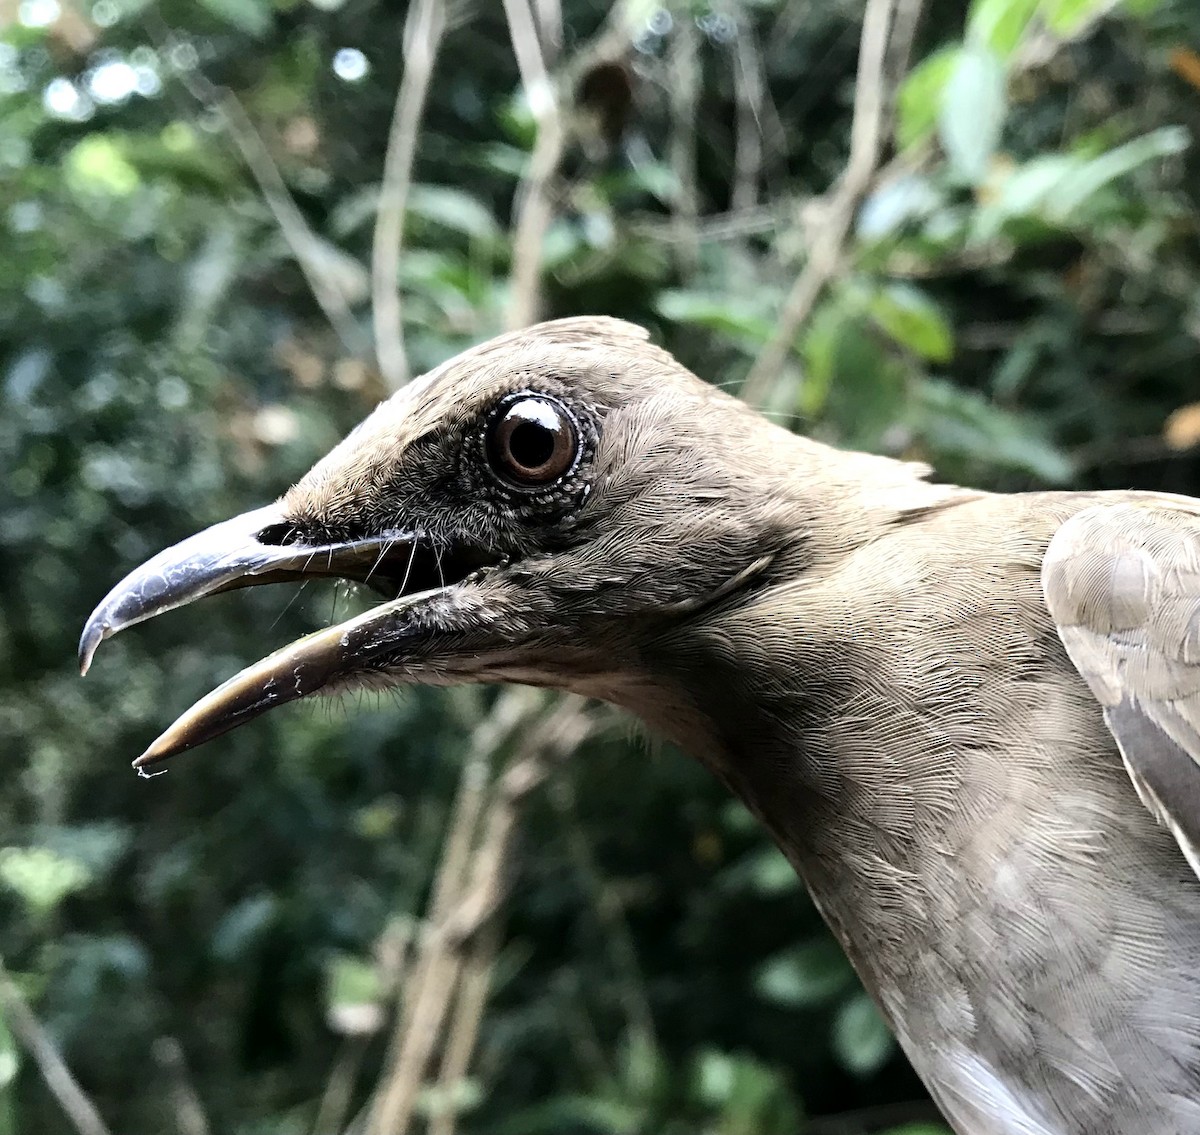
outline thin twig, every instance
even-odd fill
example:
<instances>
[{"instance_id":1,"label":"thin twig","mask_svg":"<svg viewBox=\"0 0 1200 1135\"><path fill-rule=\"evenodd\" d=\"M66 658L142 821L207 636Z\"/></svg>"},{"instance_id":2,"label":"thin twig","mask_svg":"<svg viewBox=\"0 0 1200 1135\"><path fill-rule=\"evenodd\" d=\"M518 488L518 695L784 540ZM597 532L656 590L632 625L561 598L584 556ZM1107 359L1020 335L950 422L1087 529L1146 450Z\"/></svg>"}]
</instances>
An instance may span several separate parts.
<instances>
[{"instance_id":1,"label":"thin twig","mask_svg":"<svg viewBox=\"0 0 1200 1135\"><path fill-rule=\"evenodd\" d=\"M344 293L331 278L320 258L319 243L296 204L277 165L267 149L241 103L230 90L220 91L218 106L232 138L239 149L299 266L315 299L346 349L354 353L357 336L357 326Z\"/></svg>"},{"instance_id":2,"label":"thin twig","mask_svg":"<svg viewBox=\"0 0 1200 1135\"><path fill-rule=\"evenodd\" d=\"M296 204L277 165L262 138L236 95L228 89L214 85L198 72L179 71L178 77L184 88L199 102L217 113L246 164L310 288L311 293L345 348L353 354L357 338L357 327L345 293L331 274L327 262L329 253L312 231ZM147 32L166 55L173 45L173 37L156 29L154 21L147 21ZM339 251L339 257L349 265L351 258Z\"/></svg>"},{"instance_id":3,"label":"thin twig","mask_svg":"<svg viewBox=\"0 0 1200 1135\"><path fill-rule=\"evenodd\" d=\"M1070 451L1070 459L1077 470L1091 470L1159 462L1177 458L1194 457L1196 447L1180 448L1171 445L1160 435L1155 434L1115 440L1097 440Z\"/></svg>"},{"instance_id":4,"label":"thin twig","mask_svg":"<svg viewBox=\"0 0 1200 1135\"><path fill-rule=\"evenodd\" d=\"M736 213L757 207L763 160L763 110L765 85L760 54L752 23L744 11L739 11L733 58L735 95L737 108L733 182L731 197L731 210Z\"/></svg>"},{"instance_id":5,"label":"thin twig","mask_svg":"<svg viewBox=\"0 0 1200 1135\"><path fill-rule=\"evenodd\" d=\"M877 167L882 143L884 114L890 99L884 74L891 22L898 0L868 0L861 36L849 157L841 178L826 199L823 219L804 267L786 297L774 331L750 369L740 393L751 405L761 402L781 368L798 333L823 290L837 270L856 209L870 185Z\"/></svg>"},{"instance_id":6,"label":"thin twig","mask_svg":"<svg viewBox=\"0 0 1200 1135\"><path fill-rule=\"evenodd\" d=\"M529 0L504 0L504 9L527 103L537 126L537 134L522 188L513 242L510 296L505 327L511 331L525 326L537 320L541 305L541 262L543 242L553 218L550 188L562 159L567 140L567 132L555 92L547 70Z\"/></svg>"},{"instance_id":7,"label":"thin twig","mask_svg":"<svg viewBox=\"0 0 1200 1135\"><path fill-rule=\"evenodd\" d=\"M370 1130L377 1135L401 1135L407 1128L443 1018L455 987L460 960L454 953L454 944L440 929L460 901L460 896L471 875L471 852L487 793L488 768L495 753L541 700L534 691L515 689L501 695L488 718L476 729L471 752L464 766L428 912L430 931L423 942L392 1041L386 1072L371 1113Z\"/></svg>"},{"instance_id":8,"label":"thin twig","mask_svg":"<svg viewBox=\"0 0 1200 1135\"><path fill-rule=\"evenodd\" d=\"M509 301L504 326L513 331L536 321L542 307L542 257L544 241L555 214L555 183L571 134L541 46L530 0L504 0L504 9L526 99L538 130L518 198L513 234ZM629 49L631 21L626 10L627 0L621 0L612 7L604 23L592 39L577 49L559 71L561 89L570 91L581 76L598 64L623 59Z\"/></svg>"},{"instance_id":9,"label":"thin twig","mask_svg":"<svg viewBox=\"0 0 1200 1135\"><path fill-rule=\"evenodd\" d=\"M670 134L668 144L669 161L676 185L672 214L678 244L677 258L684 273L694 271L699 262L699 242L697 234L697 219L699 212L699 192L697 186L697 133L696 124L701 78L700 33L694 20L681 14L676 23L668 58L670 81Z\"/></svg>"},{"instance_id":10,"label":"thin twig","mask_svg":"<svg viewBox=\"0 0 1200 1135\"><path fill-rule=\"evenodd\" d=\"M647 1039L654 1040L655 1032L649 995L638 958L634 937L619 901L604 877L579 815L573 784L566 776L556 782L550 794L551 800L564 820L569 851L592 893L595 912L603 929L607 930L612 963L621 977L618 988L629 1028Z\"/></svg>"},{"instance_id":11,"label":"thin twig","mask_svg":"<svg viewBox=\"0 0 1200 1135\"><path fill-rule=\"evenodd\" d=\"M361 1063L369 1038L362 1035L355 1035L347 1038L331 1072L320 1102L312 1130L314 1135L335 1135L342 1130L349 1107Z\"/></svg>"},{"instance_id":12,"label":"thin twig","mask_svg":"<svg viewBox=\"0 0 1200 1135\"><path fill-rule=\"evenodd\" d=\"M452 1104L454 1092L465 1079L475 1048L486 1004L500 936L499 922L493 920L471 943L464 964L453 1014L438 1076L438 1092L444 1107L431 1119L428 1135L454 1135L459 1112Z\"/></svg>"},{"instance_id":13,"label":"thin twig","mask_svg":"<svg viewBox=\"0 0 1200 1135\"><path fill-rule=\"evenodd\" d=\"M505 892L504 879L509 868L521 803L549 774L554 763L572 752L591 727L591 715L575 701L564 702L525 736L503 774L496 781L482 826L483 832L469 865L463 863L459 831L476 828L477 802L463 803L448 840L431 910L436 916L423 944L417 979L393 1045L390 1073L372 1111L370 1130L376 1135L403 1135L408 1130L422 1084L456 993L462 990L474 939L501 906ZM514 726L538 711L543 701L536 691L517 689L503 694L497 707ZM511 732L492 728L494 744L476 746L476 753L492 755ZM478 990L467 989L467 996L483 996L487 982ZM464 813L474 813L469 824L457 819ZM455 1060L469 1064L469 1054Z\"/></svg>"},{"instance_id":14,"label":"thin twig","mask_svg":"<svg viewBox=\"0 0 1200 1135\"><path fill-rule=\"evenodd\" d=\"M48 1088L79 1135L110 1135L95 1106L74 1078L46 1029L38 1019L0 960L0 1008L3 1012L3 1020L32 1057Z\"/></svg>"},{"instance_id":15,"label":"thin twig","mask_svg":"<svg viewBox=\"0 0 1200 1135\"><path fill-rule=\"evenodd\" d=\"M555 764L571 754L593 728L592 717L577 699L564 699L525 739L497 781L478 850L474 858L471 885L442 925L442 933L453 941L464 942L479 930L500 906L504 893L504 876L517 827L520 804L550 776Z\"/></svg>"},{"instance_id":16,"label":"thin twig","mask_svg":"<svg viewBox=\"0 0 1200 1135\"><path fill-rule=\"evenodd\" d=\"M909 72L916 35L924 10L925 0L899 0L894 15L885 64L885 80L889 90L896 91ZM885 130L892 129L891 123L894 118L894 107L885 109L886 123Z\"/></svg>"},{"instance_id":17,"label":"thin twig","mask_svg":"<svg viewBox=\"0 0 1200 1135\"><path fill-rule=\"evenodd\" d=\"M564 28L561 0L534 0L543 53L548 66L553 66L563 44Z\"/></svg>"},{"instance_id":18,"label":"thin twig","mask_svg":"<svg viewBox=\"0 0 1200 1135\"><path fill-rule=\"evenodd\" d=\"M175 1037L164 1036L157 1039L152 1046L151 1055L158 1067L163 1071L169 1082L170 1096L175 1117L175 1131L180 1135L210 1135L211 1130L198 1094L191 1081L182 1045Z\"/></svg>"},{"instance_id":19,"label":"thin twig","mask_svg":"<svg viewBox=\"0 0 1200 1135\"><path fill-rule=\"evenodd\" d=\"M695 231L703 241L716 241L745 238L750 235L777 231L785 218L785 210L775 203L769 203L745 211L711 214L698 220ZM632 220L629 225L629 230L633 235L646 239L671 243L678 237L673 220L648 216Z\"/></svg>"},{"instance_id":20,"label":"thin twig","mask_svg":"<svg viewBox=\"0 0 1200 1135\"><path fill-rule=\"evenodd\" d=\"M436 59L445 30L446 18L444 0L417 0L410 9L404 31L404 71L398 91L389 134L373 238L372 263L372 301L376 354L380 371L391 390L397 389L409 380L410 373L404 339L399 276L407 201L411 185L417 139Z\"/></svg>"}]
</instances>

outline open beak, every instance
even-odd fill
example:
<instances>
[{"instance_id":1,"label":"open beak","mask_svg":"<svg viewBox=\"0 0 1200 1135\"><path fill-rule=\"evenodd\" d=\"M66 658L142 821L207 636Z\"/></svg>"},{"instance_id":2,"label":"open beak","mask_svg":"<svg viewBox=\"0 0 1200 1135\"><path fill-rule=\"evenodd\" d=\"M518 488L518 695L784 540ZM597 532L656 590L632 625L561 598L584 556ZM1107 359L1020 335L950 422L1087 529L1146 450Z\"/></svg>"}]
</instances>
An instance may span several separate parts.
<instances>
[{"instance_id":1,"label":"open beak","mask_svg":"<svg viewBox=\"0 0 1200 1135\"><path fill-rule=\"evenodd\" d=\"M371 658L396 639L398 615L416 596L460 580L488 563L466 551L449 557L415 532L389 531L361 539L326 543L306 543L276 504L221 522L161 552L115 585L88 619L79 644L80 668L86 674L100 642L125 628L206 595L261 584L334 576L366 584L393 600L344 623L302 638L241 672L192 707L133 763L139 769L213 738L278 705L312 694L370 666Z\"/></svg>"},{"instance_id":2,"label":"open beak","mask_svg":"<svg viewBox=\"0 0 1200 1135\"><path fill-rule=\"evenodd\" d=\"M369 673L374 657L391 652L403 634L403 613L418 596L405 596L395 602L376 607L355 618L297 640L244 669L190 707L132 763L142 777L147 767L215 738L276 707L347 682L351 675Z\"/></svg>"}]
</instances>

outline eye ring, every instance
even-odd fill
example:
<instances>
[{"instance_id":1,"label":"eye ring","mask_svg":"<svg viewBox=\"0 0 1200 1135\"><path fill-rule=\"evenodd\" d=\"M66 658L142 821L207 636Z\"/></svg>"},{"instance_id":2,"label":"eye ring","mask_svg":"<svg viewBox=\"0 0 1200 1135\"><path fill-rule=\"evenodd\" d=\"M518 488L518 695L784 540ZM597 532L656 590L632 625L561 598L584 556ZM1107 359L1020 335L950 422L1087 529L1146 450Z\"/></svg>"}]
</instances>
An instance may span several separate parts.
<instances>
[{"instance_id":1,"label":"eye ring","mask_svg":"<svg viewBox=\"0 0 1200 1135\"><path fill-rule=\"evenodd\" d=\"M490 419L486 433L486 450L488 462L495 475L510 486L523 489L539 489L548 487L561 480L575 468L580 455L580 433L574 417L564 405L549 396L531 393L518 395L502 402Z\"/></svg>"}]
</instances>

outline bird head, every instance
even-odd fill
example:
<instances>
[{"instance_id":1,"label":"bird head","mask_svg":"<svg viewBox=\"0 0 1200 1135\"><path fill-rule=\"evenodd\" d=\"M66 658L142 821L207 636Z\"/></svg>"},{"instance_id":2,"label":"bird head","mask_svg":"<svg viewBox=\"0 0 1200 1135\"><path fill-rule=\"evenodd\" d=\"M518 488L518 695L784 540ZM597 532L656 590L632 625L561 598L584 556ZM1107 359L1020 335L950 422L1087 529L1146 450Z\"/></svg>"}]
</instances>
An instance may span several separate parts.
<instances>
[{"instance_id":1,"label":"bird head","mask_svg":"<svg viewBox=\"0 0 1200 1135\"><path fill-rule=\"evenodd\" d=\"M869 515L895 485L913 481L909 467L871 457L840 455L795 437L691 374L634 326L610 319L559 320L504 336L455 357L388 399L277 502L210 528L162 552L119 582L90 616L79 646L84 673L101 641L127 626L209 594L245 586L332 576L363 583L381 594L382 602L354 618L296 641L245 669L191 708L134 762L139 769L210 739L279 705L310 695L418 683L508 681L573 690L645 711L661 683L654 647L763 587L796 574L828 550L826 514L834 501Z\"/></svg>"}]
</instances>

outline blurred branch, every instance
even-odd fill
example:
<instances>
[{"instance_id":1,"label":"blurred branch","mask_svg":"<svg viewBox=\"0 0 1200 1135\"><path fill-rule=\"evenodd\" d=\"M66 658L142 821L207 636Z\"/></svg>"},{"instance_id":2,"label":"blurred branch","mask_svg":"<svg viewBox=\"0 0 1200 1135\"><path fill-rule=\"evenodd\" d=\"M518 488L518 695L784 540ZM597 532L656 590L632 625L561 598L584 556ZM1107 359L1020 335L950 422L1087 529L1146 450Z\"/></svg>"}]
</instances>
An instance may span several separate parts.
<instances>
[{"instance_id":1,"label":"blurred branch","mask_svg":"<svg viewBox=\"0 0 1200 1135\"><path fill-rule=\"evenodd\" d=\"M238 147L281 231L296 258L315 299L346 349L353 353L357 334L356 324L344 294L331 279L322 259L319 240L312 232L290 193L277 164L271 156L241 103L231 91L214 89L216 106L227 124L228 131Z\"/></svg>"},{"instance_id":2,"label":"blurred branch","mask_svg":"<svg viewBox=\"0 0 1200 1135\"><path fill-rule=\"evenodd\" d=\"M736 212L752 209L757 205L763 158L763 111L766 86L761 57L752 22L743 11L739 10L734 59L734 85L737 110L733 181L731 196L731 211Z\"/></svg>"},{"instance_id":3,"label":"blurred branch","mask_svg":"<svg viewBox=\"0 0 1200 1135\"><path fill-rule=\"evenodd\" d=\"M595 912L602 929L606 930L613 964L620 977L618 987L629 1029L650 1040L656 1038L652 1010L634 939L620 901L604 877L579 814L573 784L564 776L553 787L550 799L564 820L569 849L577 868L586 881L592 893Z\"/></svg>"},{"instance_id":4,"label":"blurred branch","mask_svg":"<svg viewBox=\"0 0 1200 1135\"><path fill-rule=\"evenodd\" d=\"M884 79L888 91L895 92L909 72L916 35L924 10L924 0L899 0L894 15L885 62ZM892 129L891 121L894 108L888 106L884 111L887 121L886 129Z\"/></svg>"},{"instance_id":5,"label":"blurred branch","mask_svg":"<svg viewBox=\"0 0 1200 1135\"><path fill-rule=\"evenodd\" d=\"M584 703L574 698L565 698L528 733L496 782L479 849L474 859L470 890L462 895L456 908L445 920L443 931L452 940L463 942L481 928L497 909L503 897L503 874L519 816L519 807L528 796L545 781L558 761L570 755L593 728L593 720Z\"/></svg>"},{"instance_id":6,"label":"blurred branch","mask_svg":"<svg viewBox=\"0 0 1200 1135\"><path fill-rule=\"evenodd\" d=\"M541 264L544 239L554 218L554 203L551 190L570 139L570 131L544 57L530 0L504 0L505 13L526 99L538 129L526 174L521 187L514 228L509 303L505 321L506 329L518 329L538 320L541 308ZM580 75L593 65L622 56L628 48L629 35L624 3L616 3L594 39L581 46L561 69L565 79Z\"/></svg>"},{"instance_id":7,"label":"blurred branch","mask_svg":"<svg viewBox=\"0 0 1200 1135\"><path fill-rule=\"evenodd\" d=\"M471 941L464 963L460 986L438 1076L438 1095L444 1106L432 1119L429 1126L429 1135L453 1135L457 1125L458 1109L450 1105L456 1088L465 1080L475 1048L485 1008L500 937L498 923L493 921Z\"/></svg>"},{"instance_id":8,"label":"blurred branch","mask_svg":"<svg viewBox=\"0 0 1200 1135\"><path fill-rule=\"evenodd\" d=\"M176 1038L168 1036L157 1038L152 1047L151 1054L155 1063L164 1073L168 1079L177 1135L210 1135L210 1129L202 1104L190 1078L182 1046Z\"/></svg>"},{"instance_id":9,"label":"blurred branch","mask_svg":"<svg viewBox=\"0 0 1200 1135\"><path fill-rule=\"evenodd\" d=\"M699 242L697 232L697 218L699 214L699 194L696 181L697 131L696 126L701 78L700 33L695 21L685 12L676 20L668 60L669 77L670 131L668 143L669 162L676 184L672 218L679 249L676 255L684 272L696 270L699 259Z\"/></svg>"},{"instance_id":10,"label":"blurred branch","mask_svg":"<svg viewBox=\"0 0 1200 1135\"><path fill-rule=\"evenodd\" d=\"M549 189L563 156L567 139L566 127L544 60L529 0L504 0L504 9L526 99L537 126L537 133L521 197L513 241L511 292L506 320L507 329L516 329L536 321L540 308L540 279L542 246L553 217Z\"/></svg>"},{"instance_id":11,"label":"blurred branch","mask_svg":"<svg viewBox=\"0 0 1200 1135\"><path fill-rule=\"evenodd\" d=\"M330 270L330 249L312 231L295 203L278 166L241 103L232 91L213 84L199 73L179 70L179 81L192 97L218 115L246 164L310 288L311 293L346 350L353 354L357 337L357 327L345 294ZM175 38L167 27L152 19L146 23L148 35L162 54L169 55L175 46ZM352 259L337 249L337 254L346 261Z\"/></svg>"},{"instance_id":12,"label":"blurred branch","mask_svg":"<svg viewBox=\"0 0 1200 1135\"><path fill-rule=\"evenodd\" d=\"M376 1135L401 1135L408 1130L420 1090L451 1006L457 996L460 1003L443 1066L460 1080L468 1065L484 1003L496 940L489 934L477 937L502 904L522 802L547 778L555 761L569 755L592 727L592 715L576 700L564 701L525 734L504 771L488 789L486 773L497 751L540 712L545 700L538 692L519 688L503 692L490 716L475 733L472 754L464 770L442 857L417 966L394 1037L383 1086L375 1100L369 1130Z\"/></svg>"},{"instance_id":13,"label":"blurred branch","mask_svg":"<svg viewBox=\"0 0 1200 1135\"><path fill-rule=\"evenodd\" d=\"M1075 448L1069 455L1077 470L1089 470L1151 463L1194 455L1195 448L1172 446L1162 435L1155 434L1113 439L1100 439Z\"/></svg>"},{"instance_id":14,"label":"blurred branch","mask_svg":"<svg viewBox=\"0 0 1200 1135\"><path fill-rule=\"evenodd\" d=\"M541 42L548 65L553 65L563 44L564 27L561 0L533 0L536 13Z\"/></svg>"},{"instance_id":15,"label":"blurred branch","mask_svg":"<svg viewBox=\"0 0 1200 1135\"><path fill-rule=\"evenodd\" d=\"M79 1135L110 1135L95 1106L74 1078L48 1032L38 1019L0 960L0 1007L4 1022L32 1057L48 1088Z\"/></svg>"},{"instance_id":16,"label":"blurred branch","mask_svg":"<svg viewBox=\"0 0 1200 1135\"><path fill-rule=\"evenodd\" d=\"M493 918L504 897L504 876L510 868L521 802L550 775L554 763L571 755L594 725L590 714L583 704L573 699L561 702L536 729L523 748L516 753L497 783L497 792L489 812L486 833L475 857L478 866L473 889L462 901L458 910L446 923L447 938L464 943L458 994L438 1081L443 1101L451 1101L454 1088L464 1080L474 1051L490 985L491 975L500 940L499 925ZM430 1135L454 1135L458 1111L448 1104L430 1125Z\"/></svg>"},{"instance_id":17,"label":"blurred branch","mask_svg":"<svg viewBox=\"0 0 1200 1135\"><path fill-rule=\"evenodd\" d=\"M854 215L877 170L882 143L884 118L891 96L885 77L890 28L900 0L868 0L861 36L849 157L841 178L821 203L823 217L804 267L786 297L774 331L748 372L741 392L744 399L754 405L762 401L779 372L798 333L824 289L838 269ZM919 7L922 0L902 0L906 7Z\"/></svg>"},{"instance_id":18,"label":"blurred branch","mask_svg":"<svg viewBox=\"0 0 1200 1135\"><path fill-rule=\"evenodd\" d=\"M446 16L444 0L417 0L409 10L403 37L404 68L391 123L373 237L372 260L372 304L377 362L386 383L394 390L409 380L410 373L404 339L399 278L407 200L410 189L417 139L436 59L445 30Z\"/></svg>"},{"instance_id":19,"label":"blurred branch","mask_svg":"<svg viewBox=\"0 0 1200 1135\"><path fill-rule=\"evenodd\" d=\"M429 934L420 945L416 965L404 994L403 1010L397 1022L381 1086L372 1109L370 1130L378 1135L399 1135L407 1126L426 1065L444 1006L450 995L444 975L448 962L443 938ZM472 747L461 774L427 915L428 922L436 927L444 920L464 882L469 856L485 797L488 767L493 751L503 745L521 719L524 710L517 698L506 694L499 698L492 712L475 730ZM433 1019L432 1031L425 1021Z\"/></svg>"},{"instance_id":20,"label":"blurred branch","mask_svg":"<svg viewBox=\"0 0 1200 1135\"><path fill-rule=\"evenodd\" d=\"M354 1036L347 1038L331 1072L319 1104L316 1118L312 1129L313 1135L334 1135L342 1129L349 1107L354 1085L368 1041L367 1036Z\"/></svg>"},{"instance_id":21,"label":"blurred branch","mask_svg":"<svg viewBox=\"0 0 1200 1135\"><path fill-rule=\"evenodd\" d=\"M785 219L785 211L776 204L765 204L743 211L712 214L697 220L696 232L704 241L716 241L743 238L749 234L776 232ZM655 217L632 220L629 227L633 234L644 239L668 242L674 241L678 236L673 220Z\"/></svg>"},{"instance_id":22,"label":"blurred branch","mask_svg":"<svg viewBox=\"0 0 1200 1135\"><path fill-rule=\"evenodd\" d=\"M232 214L224 214L212 225L186 273L184 297L179 304L179 313L171 336L179 350L187 354L198 350L237 274L240 239L239 228Z\"/></svg>"}]
</instances>

